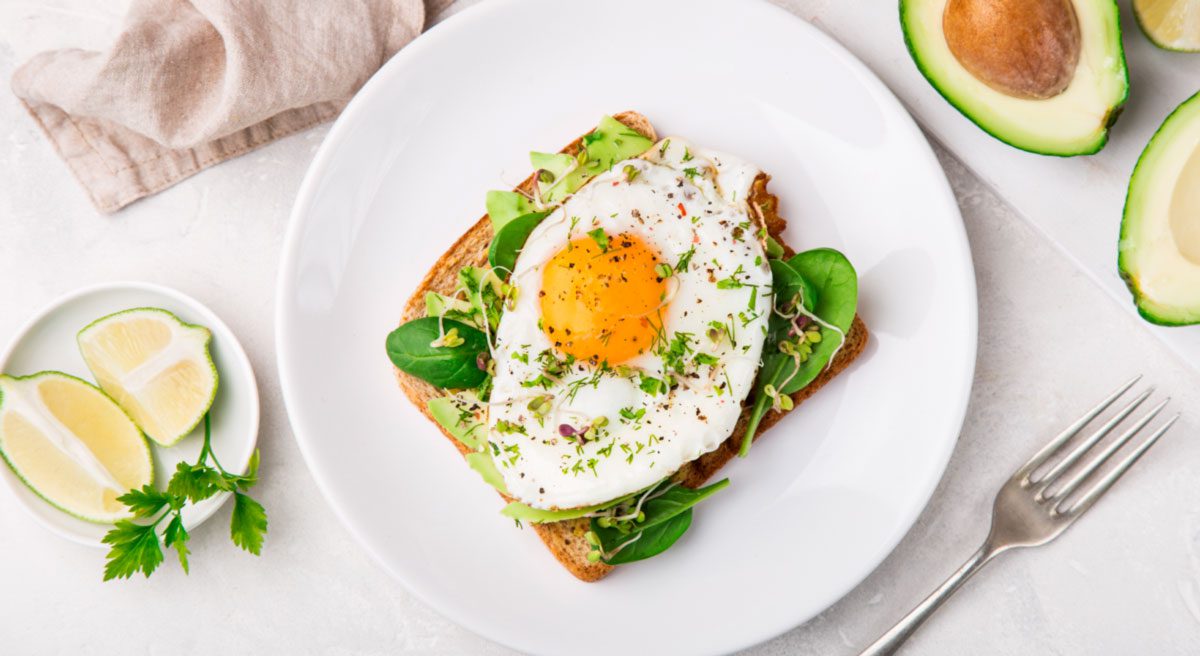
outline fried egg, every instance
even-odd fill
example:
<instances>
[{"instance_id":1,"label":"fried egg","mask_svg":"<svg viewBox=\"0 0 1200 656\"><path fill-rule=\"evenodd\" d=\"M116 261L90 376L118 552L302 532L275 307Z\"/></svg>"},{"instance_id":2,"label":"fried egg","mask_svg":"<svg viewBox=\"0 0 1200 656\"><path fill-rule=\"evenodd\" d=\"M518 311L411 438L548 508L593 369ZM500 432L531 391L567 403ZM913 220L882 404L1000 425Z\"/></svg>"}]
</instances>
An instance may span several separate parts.
<instances>
[{"instance_id":1,"label":"fried egg","mask_svg":"<svg viewBox=\"0 0 1200 656\"><path fill-rule=\"evenodd\" d=\"M718 447L733 431L758 370L771 307L771 271L746 199L759 170L748 163L674 139L666 139L642 157L618 163L570 197L533 231L520 253L508 282L517 288L515 304L502 316L496 335L494 383L488 414L489 446L510 494L535 508L561 509L600 504L642 489L678 471L681 466Z\"/></svg>"}]
</instances>

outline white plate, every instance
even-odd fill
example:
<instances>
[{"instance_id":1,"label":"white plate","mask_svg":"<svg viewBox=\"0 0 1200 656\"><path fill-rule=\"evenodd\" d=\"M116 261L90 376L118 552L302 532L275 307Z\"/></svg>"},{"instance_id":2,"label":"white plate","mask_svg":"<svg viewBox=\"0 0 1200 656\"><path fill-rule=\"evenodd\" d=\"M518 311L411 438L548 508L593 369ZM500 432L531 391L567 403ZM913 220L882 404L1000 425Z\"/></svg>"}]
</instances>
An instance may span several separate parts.
<instances>
[{"instance_id":1,"label":"white plate","mask_svg":"<svg viewBox=\"0 0 1200 656\"><path fill-rule=\"evenodd\" d=\"M926 141L891 93L851 55L808 24L765 2L611 0L602 4L551 0L489 0L438 25L400 53L366 85L334 126L312 165L295 206L280 273L276 316L280 377L295 435L315 479L339 517L376 560L427 603L473 631L521 650L543 653L714 653L731 651L770 638L816 615L862 580L906 533L937 484L960 429L974 371L976 304L972 264L955 200ZM601 113L642 110L660 131L750 159L769 171L790 225L788 241L803 248L828 245L845 251L861 272L861 310L874 339L859 363L777 427L744 459L723 469L733 485L698 509L692 529L664 556L621 568L600 584L579 583L557 564L535 536L497 514L503 504L396 388L383 345L409 295L439 254L482 214L485 189L509 187L527 174L527 150L555 150L595 124Z\"/></svg>"},{"instance_id":2,"label":"white plate","mask_svg":"<svg viewBox=\"0 0 1200 656\"><path fill-rule=\"evenodd\" d=\"M210 347L219 376L218 392L212 408L212 445L226 470L243 472L255 448L259 421L259 401L256 383L248 358L232 332L215 314L196 300L173 289L141 282L114 282L85 288L60 297L37 314L19 331L0 359L0 372L18 377L46 370L58 370L95 383L78 350L76 340L78 331L100 317L130 308L153 307L169 310L186 322L208 327L214 336ZM7 466L0 465L0 478L21 506L45 527L66 538L87 546L102 547L101 539L112 526L83 521L54 508L28 489ZM170 449L150 443L155 465L155 485L163 489L180 461L196 462L203 440L202 426ZM230 495L223 493L183 510L185 528L190 530L212 515Z\"/></svg>"}]
</instances>

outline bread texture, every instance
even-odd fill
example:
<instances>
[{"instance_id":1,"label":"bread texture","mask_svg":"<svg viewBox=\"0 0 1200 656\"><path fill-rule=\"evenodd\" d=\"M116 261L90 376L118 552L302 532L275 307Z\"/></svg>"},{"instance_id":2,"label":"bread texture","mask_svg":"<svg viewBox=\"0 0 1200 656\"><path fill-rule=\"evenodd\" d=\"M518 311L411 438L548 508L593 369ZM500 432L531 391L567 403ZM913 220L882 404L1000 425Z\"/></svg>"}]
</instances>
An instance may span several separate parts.
<instances>
[{"instance_id":1,"label":"bread texture","mask_svg":"<svg viewBox=\"0 0 1200 656\"><path fill-rule=\"evenodd\" d=\"M430 291L451 295L457 283L458 270L466 266L481 266L487 264L487 254L493 235L490 218L485 214L442 255L418 286L404 308L401 323L424 316L424 296ZM584 537L589 528L589 519L578 519L532 526L557 560L573 575L582 581L593 582L605 577L614 568L601 562L591 563L587 559L590 548ZM676 476L682 484L698 488L738 453L750 412L745 408L732 434L716 449L685 465ZM809 385L792 395L795 409L848 367L863 351L868 341L868 330L859 317L855 317L844 344L828 368ZM794 253L780 238L787 224L778 214L777 198L766 190L770 177L761 173L753 184L750 197L751 207L757 207L758 218L790 257ZM422 380L396 369L395 373L400 386L409 399L438 427L463 455L471 450L438 425L428 410L428 400L444 395L441 390ZM653 141L657 141L655 130L647 118L636 112L615 113L614 118ZM755 440L759 439L787 413L769 411L761 421ZM517 191L532 192L536 179L532 175L516 187ZM582 135L560 151L569 154L577 153L582 143Z\"/></svg>"}]
</instances>

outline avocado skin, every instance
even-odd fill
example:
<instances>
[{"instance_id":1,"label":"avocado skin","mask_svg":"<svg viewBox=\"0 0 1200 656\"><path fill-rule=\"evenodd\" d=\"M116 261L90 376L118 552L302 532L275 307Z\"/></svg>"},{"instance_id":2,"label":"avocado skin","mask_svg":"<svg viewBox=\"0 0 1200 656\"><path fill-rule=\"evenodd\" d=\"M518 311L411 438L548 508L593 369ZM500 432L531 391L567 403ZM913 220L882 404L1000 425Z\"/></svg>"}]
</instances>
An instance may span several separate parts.
<instances>
[{"instance_id":1,"label":"avocado skin","mask_svg":"<svg viewBox=\"0 0 1200 656\"><path fill-rule=\"evenodd\" d=\"M1133 275L1126 271L1123 264L1123 257L1119 255L1118 273L1134 297L1136 310L1141 318L1150 323L1166 327L1179 327L1192 325L1200 323L1200 318L1192 320L1175 319L1159 313L1142 294Z\"/></svg>"},{"instance_id":2,"label":"avocado skin","mask_svg":"<svg viewBox=\"0 0 1200 656\"><path fill-rule=\"evenodd\" d=\"M1173 120L1184 112L1190 111L1193 104L1200 103L1200 92L1197 92L1179 105L1166 117L1147 143L1136 164L1131 175L1122 214L1122 220L1118 244L1118 273L1132 295L1139 315L1145 320L1153 324L1168 327L1176 327L1194 325L1200 323L1200 308L1182 312L1192 316L1188 318L1173 316L1167 313L1180 313L1178 309L1166 308L1159 309L1158 304L1148 298L1141 290L1136 276L1130 269L1128 258L1131 249L1124 249L1120 246L1133 238L1130 234L1132 221L1138 219L1130 214L1134 185L1140 174L1153 174L1144 171L1146 161L1157 141Z\"/></svg>"},{"instance_id":3,"label":"avocado skin","mask_svg":"<svg viewBox=\"0 0 1200 656\"><path fill-rule=\"evenodd\" d=\"M1004 143L1023 151L1041 155L1060 157L1068 157L1092 155L1102 150L1109 140L1108 129L1116 122L1123 110L1129 94L1129 86L1127 82L1121 96L1111 107L1103 130L1096 141L1084 148L1073 151L1062 151L1046 150L1033 146L1014 143L1002 133L989 127L971 114L969 110L956 101L951 93L946 90L936 77L930 73L911 38L906 24L905 17L908 6L916 0L899 0L899 11L902 35L907 49L918 70L940 96L969 120L986 133ZM1120 26L1119 7L1114 0L1111 4L1111 10L1116 24L1118 43L1123 39L1123 32ZM1123 75L1128 79L1128 68L1124 48L1119 46L1120 69Z\"/></svg>"}]
</instances>

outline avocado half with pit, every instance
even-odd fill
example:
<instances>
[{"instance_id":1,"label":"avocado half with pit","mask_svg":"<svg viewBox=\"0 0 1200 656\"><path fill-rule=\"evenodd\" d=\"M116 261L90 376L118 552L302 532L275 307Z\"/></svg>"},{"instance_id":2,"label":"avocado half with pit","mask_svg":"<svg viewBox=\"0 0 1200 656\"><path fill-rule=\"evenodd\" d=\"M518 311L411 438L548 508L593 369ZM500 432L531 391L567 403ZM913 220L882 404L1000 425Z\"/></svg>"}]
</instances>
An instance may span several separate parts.
<instances>
[{"instance_id":1,"label":"avocado half with pit","mask_svg":"<svg viewBox=\"0 0 1200 656\"><path fill-rule=\"evenodd\" d=\"M939 93L970 120L1001 141L1030 152L1061 156L1091 154L1101 150L1127 96L1128 82L1116 0L900 0L900 16L906 44L919 70Z\"/></svg>"},{"instance_id":2,"label":"avocado half with pit","mask_svg":"<svg viewBox=\"0 0 1200 656\"><path fill-rule=\"evenodd\" d=\"M1200 93L1186 101L1169 116L1152 138L1140 157L1132 175L1126 200L1119 244L1119 271L1132 292L1140 314L1151 322L1164 325L1200 324Z\"/></svg>"}]
</instances>

